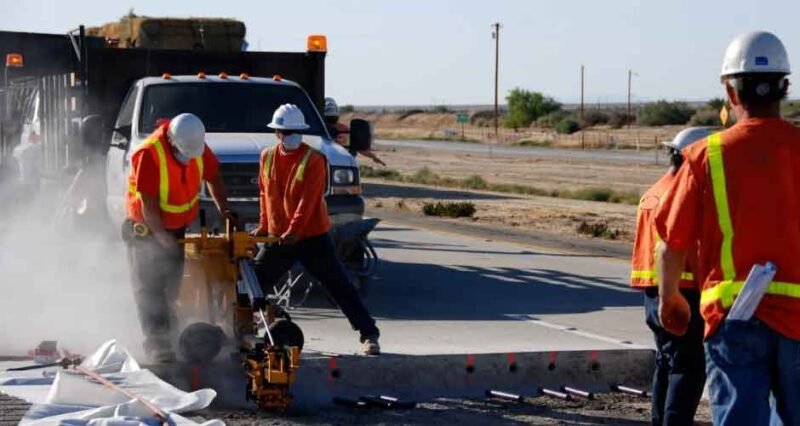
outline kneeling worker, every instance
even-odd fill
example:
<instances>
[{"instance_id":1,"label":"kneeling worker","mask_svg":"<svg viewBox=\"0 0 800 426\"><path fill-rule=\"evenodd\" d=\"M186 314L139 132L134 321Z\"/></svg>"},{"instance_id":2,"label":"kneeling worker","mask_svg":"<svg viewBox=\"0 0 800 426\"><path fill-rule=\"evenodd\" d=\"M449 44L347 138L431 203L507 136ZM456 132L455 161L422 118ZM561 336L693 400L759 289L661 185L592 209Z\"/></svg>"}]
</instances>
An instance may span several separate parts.
<instances>
[{"instance_id":1,"label":"kneeling worker","mask_svg":"<svg viewBox=\"0 0 800 426\"><path fill-rule=\"evenodd\" d=\"M276 110L268 127L273 128L280 143L262 153L259 172L261 210L259 227L253 231L253 235L272 235L280 237L281 244L263 247L256 259L255 266L257 275L262 287L267 288L283 276L297 261L324 286L350 322L353 328L359 331L363 354L376 355L380 353L378 341L379 331L337 256L329 231L330 225L324 194L326 185L327 167L325 158L302 142L302 131L309 128L301 111L296 105L284 104Z\"/></svg>"},{"instance_id":2,"label":"kneeling worker","mask_svg":"<svg viewBox=\"0 0 800 426\"><path fill-rule=\"evenodd\" d=\"M235 217L227 207L227 199L217 158L205 143L205 127L196 115L184 113L159 126L152 135L132 152L129 189L126 195L127 217L122 231L128 243L128 254L134 294L141 326L145 336L144 349L154 362L171 362L175 360L172 342L176 322L173 305L178 296L184 268L184 248L176 240L185 237L185 230L197 217L202 183L206 180L211 195L218 209L227 219Z\"/></svg>"},{"instance_id":3,"label":"kneeling worker","mask_svg":"<svg viewBox=\"0 0 800 426\"><path fill-rule=\"evenodd\" d=\"M656 366L652 381L652 402L651 425L691 425L702 394L706 378L703 342L703 321L699 311L700 305L699 285L694 276L696 256L690 256L680 280L681 292L689 303L693 317L684 336L676 336L665 329L660 322L658 312L659 300L655 261L655 254L660 240L654 224L655 213L673 181L678 170L683 162L682 150L693 143L711 134L711 128L693 127L682 131L670 142L666 144L670 152L670 167L667 173L645 192L640 201L637 216L637 227L632 260L631 285L643 291L646 322L653 333L656 345Z\"/></svg>"}]
</instances>

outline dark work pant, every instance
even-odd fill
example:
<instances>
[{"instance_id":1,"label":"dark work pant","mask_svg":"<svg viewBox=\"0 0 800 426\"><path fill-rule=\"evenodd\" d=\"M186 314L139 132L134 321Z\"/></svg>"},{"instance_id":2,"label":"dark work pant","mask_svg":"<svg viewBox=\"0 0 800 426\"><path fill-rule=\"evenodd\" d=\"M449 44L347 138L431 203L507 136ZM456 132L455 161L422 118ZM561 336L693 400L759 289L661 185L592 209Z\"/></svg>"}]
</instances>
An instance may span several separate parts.
<instances>
[{"instance_id":1,"label":"dark work pant","mask_svg":"<svg viewBox=\"0 0 800 426\"><path fill-rule=\"evenodd\" d=\"M330 235L326 233L324 235L308 238L291 245L283 245L263 247L255 259L255 269L261 286L265 294L269 293L269 288L298 262L316 279L322 284L340 308L349 321L352 327L360 332L362 342L366 338L379 337L379 331L355 288L350 281L344 268L337 256Z\"/></svg>"},{"instance_id":2,"label":"dark work pant","mask_svg":"<svg viewBox=\"0 0 800 426\"><path fill-rule=\"evenodd\" d=\"M700 294L697 290L680 290L689 303L692 316L686 335L680 337L673 335L662 328L658 315L659 296L657 288L646 289L644 300L647 326L653 331L656 345L656 369L654 373L652 385L652 405L651 420L653 425L692 425L698 404L702 396L706 377L703 341L704 323L699 311Z\"/></svg>"},{"instance_id":3,"label":"dark work pant","mask_svg":"<svg viewBox=\"0 0 800 426\"><path fill-rule=\"evenodd\" d=\"M128 239L128 258L134 297L142 330L145 337L144 347L146 351L171 348L171 343L176 322L174 308L179 292L184 270L184 253L183 246L173 250L167 250L151 237ZM176 238L184 238L185 230L172 232Z\"/></svg>"}]
</instances>

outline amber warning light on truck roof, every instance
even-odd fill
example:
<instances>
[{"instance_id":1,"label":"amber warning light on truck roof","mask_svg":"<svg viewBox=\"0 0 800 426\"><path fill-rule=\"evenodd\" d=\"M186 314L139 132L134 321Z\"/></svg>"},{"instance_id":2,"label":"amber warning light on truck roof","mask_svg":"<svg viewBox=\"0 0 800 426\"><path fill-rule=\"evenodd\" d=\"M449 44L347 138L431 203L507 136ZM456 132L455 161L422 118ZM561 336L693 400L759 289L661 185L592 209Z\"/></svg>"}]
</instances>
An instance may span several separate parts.
<instances>
[{"instance_id":1,"label":"amber warning light on truck roof","mask_svg":"<svg viewBox=\"0 0 800 426\"><path fill-rule=\"evenodd\" d=\"M327 52L327 39L325 35L311 35L308 37L307 50L310 52Z\"/></svg>"},{"instance_id":2,"label":"amber warning light on truck roof","mask_svg":"<svg viewBox=\"0 0 800 426\"><path fill-rule=\"evenodd\" d=\"M15 67L19 68L24 66L24 58L22 54L16 53L10 53L6 55L6 67Z\"/></svg>"}]
</instances>

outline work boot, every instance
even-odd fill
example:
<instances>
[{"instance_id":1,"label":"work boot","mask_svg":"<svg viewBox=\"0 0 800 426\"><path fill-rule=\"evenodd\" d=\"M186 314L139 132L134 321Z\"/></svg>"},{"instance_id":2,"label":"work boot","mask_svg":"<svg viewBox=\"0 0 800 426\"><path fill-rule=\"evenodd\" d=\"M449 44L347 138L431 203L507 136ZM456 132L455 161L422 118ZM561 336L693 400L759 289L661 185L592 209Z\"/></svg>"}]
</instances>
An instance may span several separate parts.
<instances>
[{"instance_id":1,"label":"work boot","mask_svg":"<svg viewBox=\"0 0 800 426\"><path fill-rule=\"evenodd\" d=\"M362 345L362 355L380 355L381 352L377 337L368 337L363 340Z\"/></svg>"}]
</instances>

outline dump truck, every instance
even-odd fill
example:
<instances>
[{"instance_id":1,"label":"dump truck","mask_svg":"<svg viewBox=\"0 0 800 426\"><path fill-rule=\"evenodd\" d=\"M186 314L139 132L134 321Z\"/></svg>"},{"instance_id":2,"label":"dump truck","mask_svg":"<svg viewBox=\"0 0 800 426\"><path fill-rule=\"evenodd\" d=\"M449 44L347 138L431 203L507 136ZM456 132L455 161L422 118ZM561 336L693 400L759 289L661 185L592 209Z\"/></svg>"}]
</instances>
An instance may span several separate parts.
<instances>
[{"instance_id":1,"label":"dump truck","mask_svg":"<svg viewBox=\"0 0 800 426\"><path fill-rule=\"evenodd\" d=\"M123 199L131 154L158 122L182 112L193 112L206 121L208 144L219 158L231 205L250 226L258 222L258 170L261 150L278 143L273 131L265 127L274 109L282 103L298 103L312 126L304 140L325 155L329 168L326 198L334 229L342 258L352 271L357 284L367 287L370 256L363 243L374 222L363 220L364 210L356 153L370 148L372 133L368 123L358 120L352 122L350 151L334 143L319 113L324 104L327 39L319 35L309 36L305 52L262 52L136 47L122 48L103 37L89 36L83 26L64 35L0 32L0 58L6 58L0 126L0 168L13 168L8 155L21 138L37 137L42 143L46 173L56 181L65 182L78 193L69 195L81 201L78 220L92 228L118 233L117 223L124 219ZM201 207L207 211L209 229L223 229L223 224L204 195Z\"/></svg>"}]
</instances>

